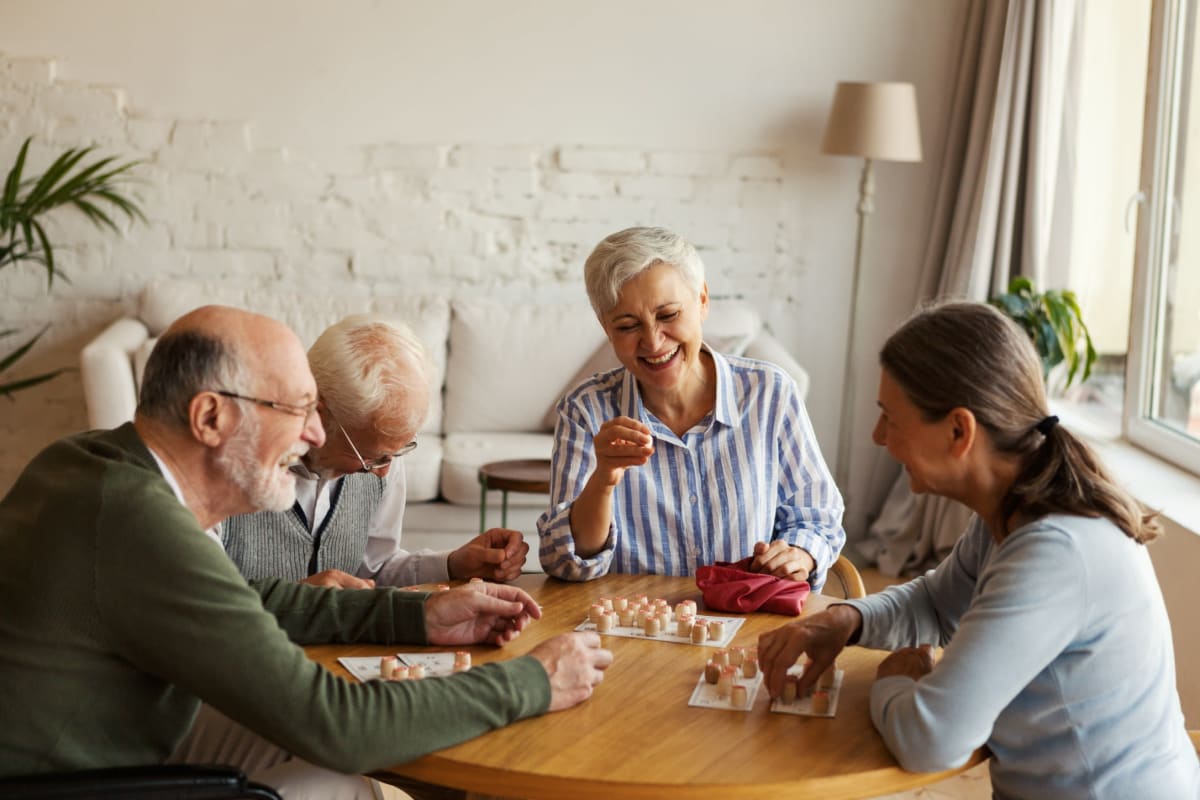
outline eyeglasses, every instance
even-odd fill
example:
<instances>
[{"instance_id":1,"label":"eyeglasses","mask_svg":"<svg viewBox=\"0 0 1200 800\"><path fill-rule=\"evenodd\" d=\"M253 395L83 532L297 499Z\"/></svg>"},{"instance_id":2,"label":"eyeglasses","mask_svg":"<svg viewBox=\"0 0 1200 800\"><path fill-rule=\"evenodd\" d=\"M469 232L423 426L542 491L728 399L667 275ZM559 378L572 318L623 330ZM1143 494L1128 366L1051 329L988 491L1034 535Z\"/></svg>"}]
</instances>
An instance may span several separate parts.
<instances>
[{"instance_id":1,"label":"eyeglasses","mask_svg":"<svg viewBox=\"0 0 1200 800\"><path fill-rule=\"evenodd\" d=\"M330 413L331 417L345 438L351 449L362 465L360 472L366 473L385 468L390 465L393 460L409 454L417 448L418 442L414 440L405 445L397 452L369 460L364 458L340 422Z\"/></svg>"},{"instance_id":2,"label":"eyeglasses","mask_svg":"<svg viewBox=\"0 0 1200 800\"><path fill-rule=\"evenodd\" d=\"M224 390L214 390L216 394L227 397L247 401L295 416L307 419L315 412L318 404L316 400L303 405L298 405L261 399Z\"/></svg>"}]
</instances>

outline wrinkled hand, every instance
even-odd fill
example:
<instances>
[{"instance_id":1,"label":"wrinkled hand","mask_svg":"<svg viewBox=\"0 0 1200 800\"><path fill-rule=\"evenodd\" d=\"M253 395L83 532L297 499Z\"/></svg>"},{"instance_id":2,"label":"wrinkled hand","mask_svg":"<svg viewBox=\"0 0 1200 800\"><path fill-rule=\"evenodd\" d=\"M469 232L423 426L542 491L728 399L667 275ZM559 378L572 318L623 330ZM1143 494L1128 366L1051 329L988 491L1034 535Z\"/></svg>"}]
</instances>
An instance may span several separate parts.
<instances>
[{"instance_id":1,"label":"wrinkled hand","mask_svg":"<svg viewBox=\"0 0 1200 800\"><path fill-rule=\"evenodd\" d=\"M755 544L749 569L753 572L766 573L776 577L788 579L799 582L807 581L811 573L816 567L814 559L805 549L793 546L782 540L776 540L769 543L759 541Z\"/></svg>"},{"instance_id":2,"label":"wrinkled hand","mask_svg":"<svg viewBox=\"0 0 1200 800\"><path fill-rule=\"evenodd\" d=\"M500 646L512 640L534 619L541 618L541 609L527 593L515 587L485 582L477 582L454 589L434 593L427 598L424 609L427 640L432 645L464 645L484 642Z\"/></svg>"},{"instance_id":3,"label":"wrinkled hand","mask_svg":"<svg viewBox=\"0 0 1200 800\"><path fill-rule=\"evenodd\" d=\"M644 465L654 452L653 442L649 427L640 422L624 415L604 422L593 438L593 445L597 460L597 466L594 474L611 486L617 486L627 468Z\"/></svg>"},{"instance_id":4,"label":"wrinkled hand","mask_svg":"<svg viewBox=\"0 0 1200 800\"><path fill-rule=\"evenodd\" d=\"M375 581L370 579L364 579L356 577L340 570L330 569L312 575L300 581L300 583L324 587L344 589L370 589L375 587Z\"/></svg>"},{"instance_id":5,"label":"wrinkled hand","mask_svg":"<svg viewBox=\"0 0 1200 800\"><path fill-rule=\"evenodd\" d=\"M805 693L834 660L861 624L861 614L851 606L837 605L827 610L785 625L773 631L760 635L758 643L759 661L770 697L778 697L782 690L787 670L793 666L802 654L807 654L812 667L807 668L798 682L798 693Z\"/></svg>"},{"instance_id":6,"label":"wrinkled hand","mask_svg":"<svg viewBox=\"0 0 1200 800\"><path fill-rule=\"evenodd\" d=\"M932 671L935 665L932 645L924 644L917 647L910 647L897 649L880 663L877 669L876 679L897 675L906 676L918 680Z\"/></svg>"},{"instance_id":7,"label":"wrinkled hand","mask_svg":"<svg viewBox=\"0 0 1200 800\"><path fill-rule=\"evenodd\" d=\"M577 705L590 697L596 685L603 680L604 671L613 661L613 653L600 647L600 636L593 631L561 634L538 645L530 653L542 663L550 680L551 696L549 711L563 710Z\"/></svg>"},{"instance_id":8,"label":"wrinkled hand","mask_svg":"<svg viewBox=\"0 0 1200 800\"><path fill-rule=\"evenodd\" d=\"M464 579L476 577L499 582L507 582L519 576L529 549L521 532L509 529L492 528L474 538L461 547L449 554L447 561L449 576L453 579Z\"/></svg>"}]
</instances>

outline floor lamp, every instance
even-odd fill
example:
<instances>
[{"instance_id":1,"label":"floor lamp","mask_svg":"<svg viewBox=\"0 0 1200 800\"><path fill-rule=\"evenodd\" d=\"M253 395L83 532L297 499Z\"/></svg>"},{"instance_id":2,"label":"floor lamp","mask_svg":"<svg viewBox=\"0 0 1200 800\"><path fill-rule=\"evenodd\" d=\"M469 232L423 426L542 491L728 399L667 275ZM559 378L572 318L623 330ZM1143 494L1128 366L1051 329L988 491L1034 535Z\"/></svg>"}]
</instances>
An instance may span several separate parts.
<instances>
[{"instance_id":1,"label":"floor lamp","mask_svg":"<svg viewBox=\"0 0 1200 800\"><path fill-rule=\"evenodd\" d=\"M854 410L853 357L864 232L868 215L873 212L874 181L873 162L877 160L911 162L919 162L922 158L915 93L912 83L888 82L840 82L837 86L821 147L821 153L860 157L864 159L859 189L858 216L843 384L843 410L840 422L836 480L843 493L848 492L850 436Z\"/></svg>"}]
</instances>

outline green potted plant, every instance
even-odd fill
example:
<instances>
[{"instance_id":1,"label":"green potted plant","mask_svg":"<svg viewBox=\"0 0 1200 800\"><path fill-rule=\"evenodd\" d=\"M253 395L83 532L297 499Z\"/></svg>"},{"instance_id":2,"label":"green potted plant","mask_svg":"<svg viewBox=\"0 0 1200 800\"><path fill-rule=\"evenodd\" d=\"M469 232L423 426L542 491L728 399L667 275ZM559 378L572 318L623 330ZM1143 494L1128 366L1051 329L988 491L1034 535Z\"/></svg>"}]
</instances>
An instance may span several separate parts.
<instances>
[{"instance_id":1,"label":"green potted plant","mask_svg":"<svg viewBox=\"0 0 1200 800\"><path fill-rule=\"evenodd\" d=\"M43 223L44 215L59 207L71 207L82 213L99 228L120 232L110 213L114 208L131 220L146 219L138 205L120 190L130 171L138 162L118 163L114 157L101 158L88 163L83 162L96 149L92 147L67 149L41 174L26 178L24 174L30 138L24 141L14 164L7 175L0 198L0 269L25 262L40 264L46 270L48 291L52 286L56 274L66 279L56 268L53 245ZM18 380L0 382L0 395L6 396L49 380L61 373L62 369ZM0 376L25 356L47 330L48 325L0 360ZM18 328L0 329L0 339L16 335Z\"/></svg>"},{"instance_id":2,"label":"green potted plant","mask_svg":"<svg viewBox=\"0 0 1200 800\"><path fill-rule=\"evenodd\" d=\"M1078 373L1082 384L1090 376L1097 355L1074 293L1069 290L1050 290L1040 293L1036 291L1031 280L1024 277L1013 277L1006 292L993 297L990 303L1013 319L1029 334L1042 361L1044 378L1048 378L1052 369L1065 361L1067 370L1064 389L1070 386Z\"/></svg>"}]
</instances>

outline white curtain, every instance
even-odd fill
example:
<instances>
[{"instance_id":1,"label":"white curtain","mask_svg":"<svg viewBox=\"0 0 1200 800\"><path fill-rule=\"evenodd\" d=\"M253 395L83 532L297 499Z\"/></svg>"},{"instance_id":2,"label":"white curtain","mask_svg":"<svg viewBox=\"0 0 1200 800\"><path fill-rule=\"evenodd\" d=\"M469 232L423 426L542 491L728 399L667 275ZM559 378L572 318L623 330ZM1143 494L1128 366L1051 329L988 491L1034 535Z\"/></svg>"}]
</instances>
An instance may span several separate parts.
<instances>
[{"instance_id":1,"label":"white curtain","mask_svg":"<svg viewBox=\"0 0 1200 800\"><path fill-rule=\"evenodd\" d=\"M937 199L919 286L918 305L934 298L960 298L982 301L1004 290L1013 275L1030 276L1038 286L1061 285L1066 280L1073 139L1082 0L970 0L959 56L946 145L939 171ZM964 528L970 512L953 501L928 495L914 496L893 461L881 450L875 463L869 488L872 507L880 509L859 549L888 575L919 571L936 563L947 554Z\"/></svg>"}]
</instances>

